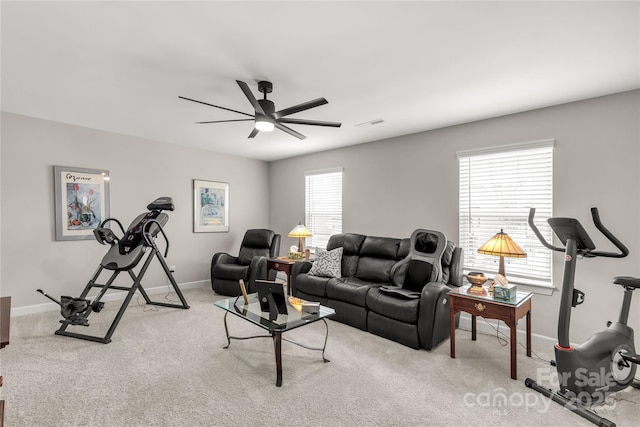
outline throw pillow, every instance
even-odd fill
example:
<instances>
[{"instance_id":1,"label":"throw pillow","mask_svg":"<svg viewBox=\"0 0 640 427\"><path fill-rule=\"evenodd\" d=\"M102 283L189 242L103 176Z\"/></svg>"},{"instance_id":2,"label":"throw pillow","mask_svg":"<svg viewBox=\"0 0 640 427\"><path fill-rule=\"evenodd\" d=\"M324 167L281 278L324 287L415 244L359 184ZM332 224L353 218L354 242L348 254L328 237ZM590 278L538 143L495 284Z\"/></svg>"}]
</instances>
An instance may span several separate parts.
<instances>
[{"instance_id":1,"label":"throw pillow","mask_svg":"<svg viewBox=\"0 0 640 427\"><path fill-rule=\"evenodd\" d=\"M311 275L326 277L332 277L337 278L341 277L341 260L343 252L343 247L339 247L330 251L318 249L315 260L309 273Z\"/></svg>"}]
</instances>

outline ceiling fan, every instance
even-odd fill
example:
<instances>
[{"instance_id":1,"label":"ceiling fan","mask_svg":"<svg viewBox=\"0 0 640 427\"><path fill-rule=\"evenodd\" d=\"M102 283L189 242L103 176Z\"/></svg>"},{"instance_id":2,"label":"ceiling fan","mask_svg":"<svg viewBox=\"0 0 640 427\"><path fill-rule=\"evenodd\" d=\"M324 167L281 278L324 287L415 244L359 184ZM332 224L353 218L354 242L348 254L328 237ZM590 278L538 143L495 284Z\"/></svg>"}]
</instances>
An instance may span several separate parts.
<instances>
[{"instance_id":1,"label":"ceiling fan","mask_svg":"<svg viewBox=\"0 0 640 427\"><path fill-rule=\"evenodd\" d=\"M307 138L298 132L284 125L285 124L296 124L320 126L333 127L340 127L341 123L333 122L287 118L287 116L322 105L329 103L325 98L319 98L287 108L277 111L273 102L267 99L267 94L272 92L273 86L271 82L263 81L258 81L258 90L264 94L263 99L257 100L246 83L242 81L236 80L238 84L253 107L255 111L253 115L243 112L181 96L179 98L194 102L237 113L251 117L246 119L222 120L197 122L195 123L200 124L247 121L255 121L255 127L247 138L253 138L261 131L268 132L276 128L302 140Z\"/></svg>"}]
</instances>

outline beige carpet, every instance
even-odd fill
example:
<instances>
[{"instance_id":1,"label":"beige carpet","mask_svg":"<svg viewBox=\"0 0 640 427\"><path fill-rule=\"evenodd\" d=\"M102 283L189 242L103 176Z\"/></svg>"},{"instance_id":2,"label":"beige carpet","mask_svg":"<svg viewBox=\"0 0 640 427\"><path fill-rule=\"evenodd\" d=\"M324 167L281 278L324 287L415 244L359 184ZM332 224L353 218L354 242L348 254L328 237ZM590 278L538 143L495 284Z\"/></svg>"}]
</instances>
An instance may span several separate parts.
<instances>
[{"instance_id":1,"label":"beige carpet","mask_svg":"<svg viewBox=\"0 0 640 427\"><path fill-rule=\"evenodd\" d=\"M329 321L329 339L326 354L331 363L323 363L319 353L283 342L283 387L275 387L275 365L272 341L266 338L233 342L226 351L222 310L212 306L216 298L209 289L200 288L184 291L191 310L143 307L134 300L122 319L111 343L107 345L53 335L58 326L59 314L55 312L17 317L12 320L11 343L0 353L4 383L0 393L6 401L5 422L7 426L209 426L219 425L364 426L370 425L397 426L439 425L456 426L586 426L590 423L524 386L524 378L552 372L546 362L535 357L527 358L521 346L518 356L519 381L509 379L509 347L501 345L495 336L480 335L477 342L471 342L469 331L459 331L457 337L457 359L450 359L448 341L431 352L415 350L336 322ZM599 408L600 413L622 426L637 426L640 418L640 390L619 392L607 408ZM313 346L321 345L324 335L324 324L318 322L289 332L287 336ZM91 314L91 327L81 330L104 334L119 306L119 302L109 302L101 313ZM232 335L250 335L262 332L243 320L229 316ZM551 349L535 348L534 352L549 359Z\"/></svg>"}]
</instances>

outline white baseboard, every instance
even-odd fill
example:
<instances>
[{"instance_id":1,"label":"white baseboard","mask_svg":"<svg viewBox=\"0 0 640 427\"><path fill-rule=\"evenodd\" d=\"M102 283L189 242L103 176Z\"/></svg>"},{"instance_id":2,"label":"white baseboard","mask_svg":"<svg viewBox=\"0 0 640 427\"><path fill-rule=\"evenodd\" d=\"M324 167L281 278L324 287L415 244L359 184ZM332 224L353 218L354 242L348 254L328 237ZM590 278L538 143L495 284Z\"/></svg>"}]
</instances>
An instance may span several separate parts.
<instances>
[{"instance_id":1,"label":"white baseboard","mask_svg":"<svg viewBox=\"0 0 640 427\"><path fill-rule=\"evenodd\" d=\"M497 334L496 329L500 331L502 336L506 335L507 340L509 337L509 328L503 323L496 320L477 317L477 332L483 334L495 336ZM558 340L555 338L532 333L531 335L532 345L548 346L552 348ZM460 322L459 327L466 330L471 330L471 316L466 313L462 312L460 318ZM525 344L525 330L518 329L517 334L518 342Z\"/></svg>"},{"instance_id":2,"label":"white baseboard","mask_svg":"<svg viewBox=\"0 0 640 427\"><path fill-rule=\"evenodd\" d=\"M53 302L12 308L11 313L11 317L21 316L31 314L41 313L60 310L60 306ZM200 280L202 281L197 281L178 284L178 287L182 290L204 287L210 286L210 280ZM111 293L107 293L100 301L106 302L122 300L126 297L127 292L123 291L116 291ZM166 293L173 290L166 285L149 288L144 288L147 294L152 295ZM90 294L89 299L95 294Z\"/></svg>"}]
</instances>

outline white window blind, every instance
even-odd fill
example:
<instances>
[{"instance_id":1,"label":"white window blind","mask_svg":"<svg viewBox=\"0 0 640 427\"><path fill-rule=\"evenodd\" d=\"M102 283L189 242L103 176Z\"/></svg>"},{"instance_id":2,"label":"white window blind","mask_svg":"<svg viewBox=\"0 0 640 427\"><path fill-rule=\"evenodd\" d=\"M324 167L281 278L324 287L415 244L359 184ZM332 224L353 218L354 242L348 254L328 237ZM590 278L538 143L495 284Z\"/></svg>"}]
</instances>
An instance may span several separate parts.
<instances>
[{"instance_id":1,"label":"white window blind","mask_svg":"<svg viewBox=\"0 0 640 427\"><path fill-rule=\"evenodd\" d=\"M464 252L464 272L479 271L491 277L498 273L499 257L480 254L476 250L502 229L528 254L526 258L505 258L505 274L511 283L551 287L552 265L551 251L543 247L527 223L530 207L536 208L536 224L547 240L551 241L551 230L546 221L552 215L553 139L522 144L456 153L459 160L459 240Z\"/></svg>"},{"instance_id":2,"label":"white window blind","mask_svg":"<svg viewBox=\"0 0 640 427\"><path fill-rule=\"evenodd\" d=\"M306 246L313 248L326 248L330 236L342 232L342 168L310 172L305 172L305 225L311 231L312 237L306 239Z\"/></svg>"}]
</instances>

